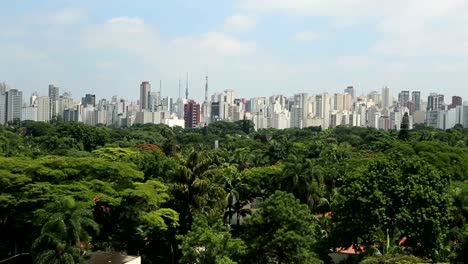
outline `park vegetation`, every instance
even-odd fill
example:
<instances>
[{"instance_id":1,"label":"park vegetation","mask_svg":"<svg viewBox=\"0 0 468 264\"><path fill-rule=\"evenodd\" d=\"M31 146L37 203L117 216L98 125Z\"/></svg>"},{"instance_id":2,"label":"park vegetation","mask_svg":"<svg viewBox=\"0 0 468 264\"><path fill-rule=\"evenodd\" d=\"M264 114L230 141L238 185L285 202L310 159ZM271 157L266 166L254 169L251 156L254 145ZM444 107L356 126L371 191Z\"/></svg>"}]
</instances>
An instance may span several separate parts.
<instances>
[{"instance_id":1,"label":"park vegetation","mask_svg":"<svg viewBox=\"0 0 468 264\"><path fill-rule=\"evenodd\" d=\"M345 127L323 130L319 127L279 130L271 129L254 131L251 121L217 122L198 129L171 128L164 125L137 125L127 128L92 126L54 119L51 123L23 121L11 122L0 128L0 260L21 253L30 253L35 263L84 263L93 251L113 251L142 256L143 263L204 263L209 264L248 263L330 263L330 253L350 248L355 250L346 263L400 263L461 262L468 260L468 130L459 126L445 131L419 126L410 131L403 124L401 130L380 131L370 128Z\"/></svg>"}]
</instances>

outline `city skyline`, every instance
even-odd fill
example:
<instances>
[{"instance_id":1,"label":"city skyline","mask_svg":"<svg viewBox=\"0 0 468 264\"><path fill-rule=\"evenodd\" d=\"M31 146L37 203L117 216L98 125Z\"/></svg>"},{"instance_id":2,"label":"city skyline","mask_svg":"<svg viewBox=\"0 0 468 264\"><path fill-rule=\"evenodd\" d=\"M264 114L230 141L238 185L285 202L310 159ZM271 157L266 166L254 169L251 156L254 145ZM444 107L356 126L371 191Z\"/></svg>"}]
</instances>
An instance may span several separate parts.
<instances>
[{"instance_id":1,"label":"city skyline","mask_svg":"<svg viewBox=\"0 0 468 264\"><path fill-rule=\"evenodd\" d=\"M56 118L62 119L67 122L82 122L89 125L105 125L117 127L127 127L137 124L165 124L171 127L177 126L190 129L202 127L218 121L230 121L251 120L255 130L270 128L280 129L313 127L334 128L338 126L369 127L385 130L394 129L399 130L405 117L408 122L407 128L412 129L415 124L428 126L441 129L448 129L459 125L468 128L468 101L464 102L461 96L452 96L451 100L441 93L430 93L426 101L422 99L420 91L399 90L397 98L388 86L381 88L381 93L374 91L362 97L356 97L356 88L350 85L338 93L297 93L292 96L274 95L246 98L237 94L235 90L229 89L209 95L207 75L205 81L205 100L201 103L188 98L188 86L186 81L185 99L179 84L179 98L164 97L162 93L162 81L158 91L151 90L151 82L143 81L139 86L139 98L136 102L114 96L109 100L105 98L96 100L96 94L87 94L81 98L81 102L74 100L68 92L60 93L60 88L52 84L48 84L48 96L41 96L37 93L33 93L29 100L24 100L22 90L10 89L4 83L0 83L0 125L16 120L43 121L47 122Z\"/></svg>"},{"instance_id":2,"label":"city skyline","mask_svg":"<svg viewBox=\"0 0 468 264\"><path fill-rule=\"evenodd\" d=\"M461 26L466 19L464 15L468 10L468 4L463 1L395 1L377 4L369 0L327 1L271 0L267 5L261 0L249 0L185 3L181 1L82 1L78 2L47 0L39 2L27 0L20 4L7 2L0 4L5 14L0 20L0 52L3 62L0 66L1 80L27 94L41 90L51 82L76 96L91 93L101 98L115 94L127 98L138 98L135 88L142 81L149 81L156 86L163 79L163 94L177 98L179 78L189 72L190 97L198 101L204 98L205 75L210 76L210 91L233 89L247 98L269 94L293 94L303 92L313 93L326 91L330 93L338 92L348 85L356 86L358 96L388 85L393 91L420 91L426 95L436 91L450 97L456 94L468 99L468 78L464 72L468 67L468 33L463 31Z\"/></svg>"}]
</instances>

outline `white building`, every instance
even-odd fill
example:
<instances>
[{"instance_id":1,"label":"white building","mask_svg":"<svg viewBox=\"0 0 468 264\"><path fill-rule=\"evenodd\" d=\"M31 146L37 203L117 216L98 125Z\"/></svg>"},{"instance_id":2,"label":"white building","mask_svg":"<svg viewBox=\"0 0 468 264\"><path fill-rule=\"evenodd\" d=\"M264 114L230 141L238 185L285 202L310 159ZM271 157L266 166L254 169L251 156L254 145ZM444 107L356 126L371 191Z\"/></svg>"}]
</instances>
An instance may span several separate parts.
<instances>
[{"instance_id":1,"label":"white building","mask_svg":"<svg viewBox=\"0 0 468 264\"><path fill-rule=\"evenodd\" d=\"M48 122L50 119L50 108L51 110L50 104L51 102L49 97L47 96L40 96L36 98L37 110L37 121L46 122Z\"/></svg>"},{"instance_id":2,"label":"white building","mask_svg":"<svg viewBox=\"0 0 468 264\"><path fill-rule=\"evenodd\" d=\"M185 128L185 121L177 118L177 116L173 115L168 118L164 119L164 124L168 125L170 127L174 127L179 126L177 127Z\"/></svg>"},{"instance_id":3,"label":"white building","mask_svg":"<svg viewBox=\"0 0 468 264\"><path fill-rule=\"evenodd\" d=\"M22 115L21 120L23 121L28 120L33 121L37 121L38 117L38 107L36 106L24 106L22 109Z\"/></svg>"}]
</instances>

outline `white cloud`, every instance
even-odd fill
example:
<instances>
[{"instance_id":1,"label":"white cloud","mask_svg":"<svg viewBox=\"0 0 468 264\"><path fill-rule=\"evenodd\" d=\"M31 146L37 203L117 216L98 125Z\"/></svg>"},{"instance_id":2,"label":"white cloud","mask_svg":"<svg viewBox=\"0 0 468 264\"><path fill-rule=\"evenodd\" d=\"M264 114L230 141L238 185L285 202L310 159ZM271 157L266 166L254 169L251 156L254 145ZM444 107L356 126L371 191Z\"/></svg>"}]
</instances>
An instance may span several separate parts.
<instances>
[{"instance_id":1,"label":"white cloud","mask_svg":"<svg viewBox=\"0 0 468 264\"><path fill-rule=\"evenodd\" d=\"M337 58L336 63L339 67L347 68L352 69L357 69L368 68L372 67L376 65L376 63L374 59L368 56L342 56Z\"/></svg>"},{"instance_id":2,"label":"white cloud","mask_svg":"<svg viewBox=\"0 0 468 264\"><path fill-rule=\"evenodd\" d=\"M198 38L197 42L200 47L209 51L215 51L218 53L226 55L248 55L254 53L256 49L255 43L249 42L243 42L227 34L218 32L211 32L204 34Z\"/></svg>"},{"instance_id":3,"label":"white cloud","mask_svg":"<svg viewBox=\"0 0 468 264\"><path fill-rule=\"evenodd\" d=\"M238 0L239 9L258 15L280 15L329 18L331 25L350 26L358 24L363 25L373 25L374 31L378 33L379 38L370 51L382 55L400 56L404 57L415 56L436 56L468 54L468 32L464 30L462 25L468 23L468 1L462 0L398 0L386 1L362 0Z\"/></svg>"},{"instance_id":4,"label":"white cloud","mask_svg":"<svg viewBox=\"0 0 468 264\"><path fill-rule=\"evenodd\" d=\"M319 39L319 35L314 32L310 31L301 31L303 32L298 32L293 35L292 39L297 42L306 43L314 42L315 41Z\"/></svg>"},{"instance_id":5,"label":"white cloud","mask_svg":"<svg viewBox=\"0 0 468 264\"><path fill-rule=\"evenodd\" d=\"M257 18L253 16L239 14L235 14L227 18L226 19L224 23L223 28L225 31L232 32L242 32L249 31L255 28L257 24Z\"/></svg>"},{"instance_id":6,"label":"white cloud","mask_svg":"<svg viewBox=\"0 0 468 264\"><path fill-rule=\"evenodd\" d=\"M59 25L57 26L70 25L75 24L82 21L87 17L87 13L82 9L67 8L55 12L49 13L46 16L44 21L48 24L51 25Z\"/></svg>"},{"instance_id":7,"label":"white cloud","mask_svg":"<svg viewBox=\"0 0 468 264\"><path fill-rule=\"evenodd\" d=\"M145 24L144 19L137 17L127 17L123 16L125 17L117 17L109 19L106 23L109 24L118 24L122 25L139 27L144 25Z\"/></svg>"},{"instance_id":8,"label":"white cloud","mask_svg":"<svg viewBox=\"0 0 468 264\"><path fill-rule=\"evenodd\" d=\"M108 20L104 23L99 25L94 25L85 30L84 37L84 43L86 47L91 48L111 49L127 51L136 54L140 54L144 56L153 55L157 55L159 43L159 37L157 31L153 28L146 25L143 19L136 17L116 17Z\"/></svg>"},{"instance_id":9,"label":"white cloud","mask_svg":"<svg viewBox=\"0 0 468 264\"><path fill-rule=\"evenodd\" d=\"M238 2L240 9L250 11L248 12L263 14L281 14L305 16L315 16L330 17L344 19L353 19L370 15L374 10L376 14L384 12L392 12L392 9L387 9L382 8L382 3L374 0L329 0L325 1L321 0L241 0ZM392 0L396 2L404 0Z\"/></svg>"}]
</instances>

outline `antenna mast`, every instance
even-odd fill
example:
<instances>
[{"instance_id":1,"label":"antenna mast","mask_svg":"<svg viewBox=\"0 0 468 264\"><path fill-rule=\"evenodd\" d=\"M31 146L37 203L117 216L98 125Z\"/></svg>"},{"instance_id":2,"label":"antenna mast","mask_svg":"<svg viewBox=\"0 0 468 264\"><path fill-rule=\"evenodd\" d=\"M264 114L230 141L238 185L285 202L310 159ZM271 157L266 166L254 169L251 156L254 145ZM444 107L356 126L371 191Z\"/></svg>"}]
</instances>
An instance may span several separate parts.
<instances>
[{"instance_id":1,"label":"antenna mast","mask_svg":"<svg viewBox=\"0 0 468 264\"><path fill-rule=\"evenodd\" d=\"M206 79L205 88L205 101L208 101L208 76L206 76L205 79Z\"/></svg>"},{"instance_id":2,"label":"antenna mast","mask_svg":"<svg viewBox=\"0 0 468 264\"><path fill-rule=\"evenodd\" d=\"M178 98L181 98L181 77L179 73L179 87L178 94Z\"/></svg>"},{"instance_id":3,"label":"antenna mast","mask_svg":"<svg viewBox=\"0 0 468 264\"><path fill-rule=\"evenodd\" d=\"M188 88L189 90L188 77L188 73L187 71L186 80L186 89L185 94L187 101L188 99L188 94L189 96Z\"/></svg>"}]
</instances>

